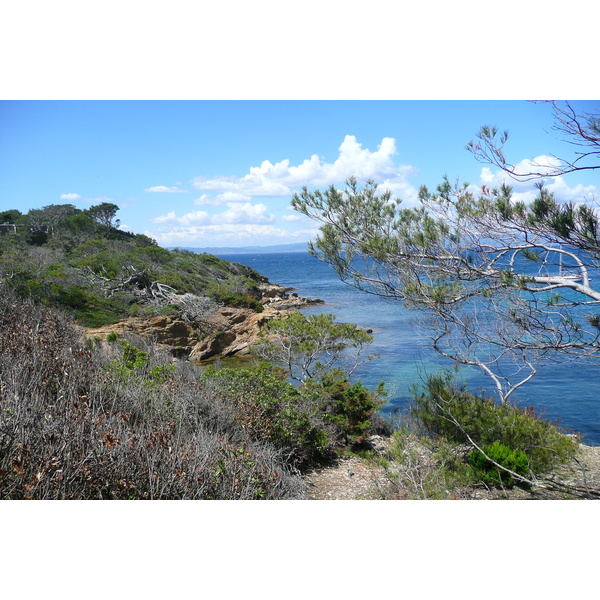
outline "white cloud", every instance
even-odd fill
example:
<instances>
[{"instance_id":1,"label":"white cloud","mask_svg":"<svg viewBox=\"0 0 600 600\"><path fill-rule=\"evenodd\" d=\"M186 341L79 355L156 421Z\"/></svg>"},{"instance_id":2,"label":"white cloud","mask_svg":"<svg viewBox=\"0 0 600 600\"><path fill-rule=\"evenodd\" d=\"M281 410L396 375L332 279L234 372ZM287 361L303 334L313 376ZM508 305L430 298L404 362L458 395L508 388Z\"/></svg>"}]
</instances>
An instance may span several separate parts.
<instances>
[{"instance_id":1,"label":"white cloud","mask_svg":"<svg viewBox=\"0 0 600 600\"><path fill-rule=\"evenodd\" d=\"M201 194L203 195L193 201L193 204L196 205L202 206L209 205L216 205L220 204L219 202L215 200L215 198L207 194Z\"/></svg>"},{"instance_id":2,"label":"white cloud","mask_svg":"<svg viewBox=\"0 0 600 600\"><path fill-rule=\"evenodd\" d=\"M158 216L150 219L150 222L164 226L174 226L178 227L201 226L231 224L246 224L253 225L270 223L275 220L274 215L268 213L268 207L263 204L240 203L232 202L227 205L228 209L218 214L212 215L205 211L192 211L177 218L175 211L171 211L167 214Z\"/></svg>"},{"instance_id":3,"label":"white cloud","mask_svg":"<svg viewBox=\"0 0 600 600\"><path fill-rule=\"evenodd\" d=\"M80 195L76 193L66 193L60 195L60 199L63 200L68 200L75 201L81 199Z\"/></svg>"},{"instance_id":4,"label":"white cloud","mask_svg":"<svg viewBox=\"0 0 600 600\"><path fill-rule=\"evenodd\" d=\"M145 234L155 239L162 246L177 246L204 247L208 246L267 245L290 239L294 241L308 239L304 232L291 233L282 229L270 225L252 224L217 224L208 226L192 227L182 227L160 232L146 230Z\"/></svg>"},{"instance_id":5,"label":"white cloud","mask_svg":"<svg viewBox=\"0 0 600 600\"><path fill-rule=\"evenodd\" d=\"M522 174L534 171L550 173L545 177L526 181L517 181L508 174L500 169L493 171L488 167L482 167L480 174L481 183L490 188L498 187L503 183L513 188L513 200L527 203L531 202L539 193L534 184L543 179L546 189L553 194L558 201L580 201L600 194L600 188L593 185L584 186L580 183L570 187L564 176L554 176L550 175L560 164L557 158L544 155L530 159L525 159L515 165L515 172ZM570 174L569 179L575 176Z\"/></svg>"},{"instance_id":6,"label":"white cloud","mask_svg":"<svg viewBox=\"0 0 600 600\"><path fill-rule=\"evenodd\" d=\"M333 184L342 184L350 175L362 180L366 179L385 180L387 185L399 187L412 193L413 188L407 184L407 177L415 172L414 168L406 165L395 165L394 158L396 151L396 142L394 138L384 137L376 152L363 148L354 135L346 135L338 149L339 155L333 163L326 163L315 154L296 166L291 165L288 158L274 164L267 160L263 161L260 166L250 168L249 173L242 177L231 176L214 178L198 177L192 181L197 190L220 193L231 202L232 195L246 199L250 197L267 197L290 196L302 186L313 187L321 187ZM207 196L202 196L202 202L207 202Z\"/></svg>"},{"instance_id":7,"label":"white cloud","mask_svg":"<svg viewBox=\"0 0 600 600\"><path fill-rule=\"evenodd\" d=\"M183 190L178 188L174 186L170 187L159 185L161 186L155 186L145 189L144 192L167 193L187 193L187 190Z\"/></svg>"},{"instance_id":8,"label":"white cloud","mask_svg":"<svg viewBox=\"0 0 600 600\"><path fill-rule=\"evenodd\" d=\"M185 226L203 225L210 223L210 217L208 213L203 211L193 211L178 218L173 210L165 215L163 215L150 219L150 222L160 225Z\"/></svg>"},{"instance_id":9,"label":"white cloud","mask_svg":"<svg viewBox=\"0 0 600 600\"><path fill-rule=\"evenodd\" d=\"M273 222L275 218L272 214L267 213L268 207L263 204L256 204L246 203L242 204L236 203L228 203L229 209L221 213L216 215L212 218L212 222L216 224L225 223L249 223L256 224Z\"/></svg>"},{"instance_id":10,"label":"white cloud","mask_svg":"<svg viewBox=\"0 0 600 600\"><path fill-rule=\"evenodd\" d=\"M228 204L234 202L247 202L251 200L251 196L234 192L227 192L213 196L205 194L194 200L194 205L209 205L216 206L224 204Z\"/></svg>"},{"instance_id":11,"label":"white cloud","mask_svg":"<svg viewBox=\"0 0 600 600\"><path fill-rule=\"evenodd\" d=\"M526 175L533 172L542 174L548 176L552 176L561 167L561 161L554 157L546 155L541 155L531 159L526 159L521 161L515 165L514 170L517 175Z\"/></svg>"},{"instance_id":12,"label":"white cloud","mask_svg":"<svg viewBox=\"0 0 600 600\"><path fill-rule=\"evenodd\" d=\"M528 173L537 172L546 173L548 178L552 178L551 173L560 165L560 161L552 157L544 155L541 155L532 159L525 159L521 161L514 166L514 172L522 176ZM503 183L511 186L515 189L524 190L531 188L533 185L531 181L516 180L503 170L498 169L494 171L488 167L482 167L480 174L481 182L491 187L496 187Z\"/></svg>"},{"instance_id":13,"label":"white cloud","mask_svg":"<svg viewBox=\"0 0 600 600\"><path fill-rule=\"evenodd\" d=\"M253 204L252 199L290 197L303 186L323 188L333 184L341 187L350 176L354 176L362 183L369 178L378 181L381 189L389 189L408 204L417 203L418 191L409 183L409 179L417 170L412 166L396 164L396 139L385 136L375 151L364 148L353 135L346 135L338 150L338 155L332 163L314 154L294 166L287 158L275 163L265 160L258 166L250 167L244 176L197 177L192 184L202 194L192 202L197 207L223 207L218 213L210 214L201 209L178 216L174 210L151 219L159 231L146 232L162 245L212 246L235 245L267 245L285 240L304 241L314 238L318 230L310 227L311 221L297 214L283 215L279 221L285 229L274 226L277 217L269 211L268 202Z\"/></svg>"},{"instance_id":14,"label":"white cloud","mask_svg":"<svg viewBox=\"0 0 600 600\"><path fill-rule=\"evenodd\" d=\"M600 189L593 185L583 186L582 184L578 184L574 187L570 187L562 176L554 177L553 180L547 187L550 192L554 193L556 198L560 200L571 201L582 200L588 198L600 196Z\"/></svg>"}]
</instances>

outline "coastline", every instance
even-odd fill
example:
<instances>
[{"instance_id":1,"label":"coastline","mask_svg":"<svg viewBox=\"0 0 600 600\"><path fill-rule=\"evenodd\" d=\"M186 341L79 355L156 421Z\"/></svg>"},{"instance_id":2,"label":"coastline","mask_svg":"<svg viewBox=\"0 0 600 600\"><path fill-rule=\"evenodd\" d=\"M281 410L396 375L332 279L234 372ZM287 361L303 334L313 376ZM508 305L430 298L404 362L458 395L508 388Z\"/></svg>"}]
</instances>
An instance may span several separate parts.
<instances>
[{"instance_id":1,"label":"coastline","mask_svg":"<svg viewBox=\"0 0 600 600\"><path fill-rule=\"evenodd\" d=\"M87 337L105 340L113 333L138 335L145 339L152 339L163 349L178 358L185 358L194 362L200 362L236 356L243 357L251 356L251 346L257 342L262 330L270 320L284 318L289 312L319 304L324 304L324 300L299 297L294 288L266 282L260 285L262 312L257 312L248 308L220 307L212 314L205 324L208 331L198 331L193 325L179 317L169 316L139 317L130 317L117 323L97 328L82 328Z\"/></svg>"}]
</instances>

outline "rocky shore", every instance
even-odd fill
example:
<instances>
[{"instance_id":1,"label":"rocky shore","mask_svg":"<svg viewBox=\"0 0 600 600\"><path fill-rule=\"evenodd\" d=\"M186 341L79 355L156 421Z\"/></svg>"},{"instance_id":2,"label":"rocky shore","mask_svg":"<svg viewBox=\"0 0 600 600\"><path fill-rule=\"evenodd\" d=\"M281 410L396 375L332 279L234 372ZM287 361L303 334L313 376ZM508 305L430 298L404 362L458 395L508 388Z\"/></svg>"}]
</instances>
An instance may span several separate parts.
<instances>
[{"instance_id":1,"label":"rocky shore","mask_svg":"<svg viewBox=\"0 0 600 600\"><path fill-rule=\"evenodd\" d=\"M94 329L85 329L86 336L104 339L112 333L138 335L145 339L151 339L175 356L188 358L193 361L203 361L220 357L245 356L251 354L251 346L258 341L261 331L270 320L282 318L290 311L317 304L323 304L323 300L301 297L291 288L269 283L265 283L259 286L263 311L259 312L246 308L221 307L211 316L202 331L180 317L170 316L138 317L130 317L118 323Z\"/></svg>"}]
</instances>

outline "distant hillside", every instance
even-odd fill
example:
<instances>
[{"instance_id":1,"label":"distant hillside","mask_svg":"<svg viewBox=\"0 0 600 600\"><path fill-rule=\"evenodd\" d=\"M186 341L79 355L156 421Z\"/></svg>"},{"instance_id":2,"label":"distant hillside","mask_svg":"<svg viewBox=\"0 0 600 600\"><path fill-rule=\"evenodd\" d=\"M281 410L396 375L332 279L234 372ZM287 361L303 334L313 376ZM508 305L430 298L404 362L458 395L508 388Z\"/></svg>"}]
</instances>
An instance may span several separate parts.
<instances>
[{"instance_id":1,"label":"distant hillside","mask_svg":"<svg viewBox=\"0 0 600 600\"><path fill-rule=\"evenodd\" d=\"M227 247L217 247L195 248L190 247L178 248L181 250L185 250L197 253L207 253L219 256L233 254L249 254L272 253L299 252L307 252L307 242L286 244L279 245L261 246ZM175 249L174 247L170 247L169 250Z\"/></svg>"},{"instance_id":2,"label":"distant hillside","mask_svg":"<svg viewBox=\"0 0 600 600\"><path fill-rule=\"evenodd\" d=\"M0 212L0 223L8 223L0 232L0 281L23 297L30 298L47 305L59 306L73 315L78 323L87 327L99 327L117 322L129 316L171 315L180 313L182 298L187 294L229 306L262 309L259 286L268 280L253 269L207 253L179 249L170 251L158 246L156 241L144 235L120 231L116 217L118 205L103 203L85 210L78 209L72 205L51 205L23 214L16 209Z\"/></svg>"}]
</instances>

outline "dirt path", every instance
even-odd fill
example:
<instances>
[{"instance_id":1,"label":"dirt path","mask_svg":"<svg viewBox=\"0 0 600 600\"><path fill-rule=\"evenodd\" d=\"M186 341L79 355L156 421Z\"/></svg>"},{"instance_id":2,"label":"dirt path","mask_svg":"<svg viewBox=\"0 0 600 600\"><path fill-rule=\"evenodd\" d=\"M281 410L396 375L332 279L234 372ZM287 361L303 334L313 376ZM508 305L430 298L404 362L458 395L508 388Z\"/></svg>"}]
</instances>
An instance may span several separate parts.
<instances>
[{"instance_id":1,"label":"dirt path","mask_svg":"<svg viewBox=\"0 0 600 600\"><path fill-rule=\"evenodd\" d=\"M575 460L551 473L544 481L528 490L516 487L511 490L489 490L483 487L459 490L449 496L456 499L480 500L485 499L543 500L562 499L600 499L600 446L591 447L582 445ZM398 498L398 493L393 492L382 468L372 464L367 460L354 456L342 458L330 465L310 472L305 478L308 487L306 497L310 500L368 500Z\"/></svg>"}]
</instances>

